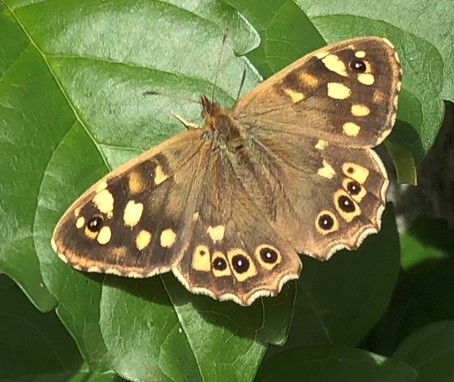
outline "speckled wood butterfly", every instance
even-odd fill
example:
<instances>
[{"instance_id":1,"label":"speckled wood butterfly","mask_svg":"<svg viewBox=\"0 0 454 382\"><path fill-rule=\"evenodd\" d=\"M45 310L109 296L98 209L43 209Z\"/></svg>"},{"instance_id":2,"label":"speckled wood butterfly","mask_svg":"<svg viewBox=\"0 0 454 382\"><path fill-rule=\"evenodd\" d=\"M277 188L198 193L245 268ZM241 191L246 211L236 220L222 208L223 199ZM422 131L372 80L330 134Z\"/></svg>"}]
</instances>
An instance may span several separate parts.
<instances>
[{"instance_id":1,"label":"speckled wood butterfly","mask_svg":"<svg viewBox=\"0 0 454 382\"><path fill-rule=\"evenodd\" d=\"M208 295L219 300L232 300L241 305L249 305L260 296L275 296L287 281L298 278L302 267L299 254L305 254L321 260L329 259L338 249L356 249L365 237L379 230L388 182L384 166L373 149L389 135L395 122L402 74L397 54L392 44L384 38L365 37L345 41L323 48L303 57L267 80L239 100L232 109L225 109L202 96L201 103L205 125L197 128L193 126L110 173L86 191L64 214L53 232L52 246L62 260L79 270L142 278L171 271L189 291Z\"/></svg>"}]
</instances>

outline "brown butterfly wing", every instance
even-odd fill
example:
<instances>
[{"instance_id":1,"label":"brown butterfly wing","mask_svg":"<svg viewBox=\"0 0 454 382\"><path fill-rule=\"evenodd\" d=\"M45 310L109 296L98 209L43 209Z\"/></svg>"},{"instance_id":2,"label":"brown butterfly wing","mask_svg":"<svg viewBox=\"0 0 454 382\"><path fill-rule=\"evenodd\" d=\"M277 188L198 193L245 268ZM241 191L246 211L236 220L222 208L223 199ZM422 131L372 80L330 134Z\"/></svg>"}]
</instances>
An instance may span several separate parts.
<instances>
[{"instance_id":1,"label":"brown butterfly wing","mask_svg":"<svg viewBox=\"0 0 454 382\"><path fill-rule=\"evenodd\" d=\"M299 276L302 265L300 259L285 234L276 232L266 215L249 190L247 184L254 175L245 164L247 160L238 162L229 157L229 153L220 154L216 151L211 154L208 166L197 203L197 208L193 217L193 233L186 252L173 270L174 273L188 289L196 293L206 294L221 300L232 300L242 305L249 305L260 296L274 296L280 291L284 283Z\"/></svg>"},{"instance_id":2,"label":"brown butterfly wing","mask_svg":"<svg viewBox=\"0 0 454 382\"><path fill-rule=\"evenodd\" d=\"M204 138L204 129L193 129L160 145L109 174L89 189L71 206L58 223L53 236L53 247L63 260L79 270L135 277L147 277L172 270L187 289L195 293L207 294L219 300L232 300L242 305L250 305L257 297L277 294L285 282L298 277L301 270L301 261L287 239L277 234L243 186L243 180L235 170L231 157L212 149L212 143ZM101 220L94 231L90 229L90 225L98 216Z\"/></svg>"},{"instance_id":3,"label":"brown butterfly wing","mask_svg":"<svg viewBox=\"0 0 454 382\"><path fill-rule=\"evenodd\" d=\"M309 137L340 144L346 147L374 147L383 141L390 132L395 122L397 107L397 99L401 84L402 73L396 51L388 40L377 37L366 37L344 41L318 50L303 57L268 79L238 101L234 109L239 119L248 126L251 134L257 129L264 129L270 134L283 134L277 139L286 139L286 134L296 134L302 138Z\"/></svg>"},{"instance_id":4,"label":"brown butterfly wing","mask_svg":"<svg viewBox=\"0 0 454 382\"><path fill-rule=\"evenodd\" d=\"M269 79L241 99L234 108L234 114L245 128L250 139L250 151L257 158L254 170L260 182L249 182L249 195L260 195L260 190L271 185L274 190L273 206L270 210L267 198L260 199L256 202L265 211L276 232L289 238L297 251L325 260L340 248L356 249L366 236L379 230L388 182L386 171L379 157L370 148L380 143L390 132L395 121L401 80L401 70L396 52L389 41L381 38L367 37L345 41L323 48L302 58Z\"/></svg>"},{"instance_id":5,"label":"brown butterfly wing","mask_svg":"<svg viewBox=\"0 0 454 382\"><path fill-rule=\"evenodd\" d=\"M190 224L184 217L193 210L198 188L204 175L203 156L203 147L207 146L202 129L194 129L176 136L117 169L88 189L67 211L60 220L55 229L52 240L52 245L61 258L75 268L86 271L109 273L133 277L145 277L169 271L173 264L181 257L190 234ZM185 177L189 173L193 173L192 177Z\"/></svg>"},{"instance_id":6,"label":"brown butterfly wing","mask_svg":"<svg viewBox=\"0 0 454 382\"><path fill-rule=\"evenodd\" d=\"M359 246L365 237L378 231L381 225L381 216L385 206L385 196L388 184L386 171L378 155L371 149L359 149L342 147L332 144L320 145L317 139L308 138L303 141L296 136L285 140L278 141L264 132L256 135L257 141L255 147L262 160L262 166L255 169L261 172L262 184L249 182L250 188L247 192L253 195L259 195L264 183L273 186L275 196L272 210L265 208L269 206L263 197L260 203L273 227L279 234L289 238L297 253L303 253L324 260L328 259L333 253L342 248L355 249Z\"/></svg>"}]
</instances>

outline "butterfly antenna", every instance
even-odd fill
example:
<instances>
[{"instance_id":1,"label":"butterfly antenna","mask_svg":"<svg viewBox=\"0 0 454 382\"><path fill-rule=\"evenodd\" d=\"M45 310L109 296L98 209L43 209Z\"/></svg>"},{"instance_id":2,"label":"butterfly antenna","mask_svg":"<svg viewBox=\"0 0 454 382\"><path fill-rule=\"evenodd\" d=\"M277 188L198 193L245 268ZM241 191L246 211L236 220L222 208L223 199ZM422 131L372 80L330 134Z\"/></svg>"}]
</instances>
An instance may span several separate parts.
<instances>
[{"instance_id":1,"label":"butterfly antenna","mask_svg":"<svg viewBox=\"0 0 454 382\"><path fill-rule=\"evenodd\" d=\"M173 94L155 91L149 90L151 91L147 91L143 92L143 95L146 96L160 96L167 97L172 99L176 99L186 101L192 103L200 104L200 101L185 97L179 96Z\"/></svg>"},{"instance_id":2,"label":"butterfly antenna","mask_svg":"<svg viewBox=\"0 0 454 382\"><path fill-rule=\"evenodd\" d=\"M228 27L224 32L220 50L219 58L216 71L215 76L213 83L211 101L214 102L214 98L218 77L223 59L224 49L228 34Z\"/></svg>"}]
</instances>

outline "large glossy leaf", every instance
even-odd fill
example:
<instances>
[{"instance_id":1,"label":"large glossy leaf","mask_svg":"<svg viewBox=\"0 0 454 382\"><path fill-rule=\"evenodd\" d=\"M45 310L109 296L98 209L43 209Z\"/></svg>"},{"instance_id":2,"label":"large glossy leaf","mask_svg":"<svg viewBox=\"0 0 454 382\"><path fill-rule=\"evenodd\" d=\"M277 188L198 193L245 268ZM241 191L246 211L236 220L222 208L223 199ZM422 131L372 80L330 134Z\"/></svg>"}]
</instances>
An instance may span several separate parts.
<instances>
[{"instance_id":1,"label":"large glossy leaf","mask_svg":"<svg viewBox=\"0 0 454 382\"><path fill-rule=\"evenodd\" d=\"M394 355L395 358L406 362L413 367L418 373L418 381L422 382L439 381L449 381L454 379L454 370L453 366L454 358L454 321L441 321L443 322L434 323L414 333L403 342L396 351Z\"/></svg>"},{"instance_id":2,"label":"large glossy leaf","mask_svg":"<svg viewBox=\"0 0 454 382\"><path fill-rule=\"evenodd\" d=\"M383 319L368 340L369 349L386 354L391 354L406 337L435 321L448 320L454 318L454 280L452 276L454 272L454 233L443 220L421 218L415 221L407 232L401 234L401 249L402 253L401 264L403 270L397 283L392 301Z\"/></svg>"},{"instance_id":3,"label":"large glossy leaf","mask_svg":"<svg viewBox=\"0 0 454 382\"><path fill-rule=\"evenodd\" d=\"M268 359L262 365L258 372L256 380L260 382L277 381L295 381L299 380L323 382L333 381L344 382L356 381L381 382L410 382L416 380L417 374L413 368L403 362L361 350L338 345L326 346L304 348L304 347L287 350Z\"/></svg>"},{"instance_id":4,"label":"large glossy leaf","mask_svg":"<svg viewBox=\"0 0 454 382\"><path fill-rule=\"evenodd\" d=\"M42 314L33 307L29 301L14 283L4 275L0 275L0 380L35 380L45 376L51 379L53 375L70 374L76 372L81 368L83 362L74 343L54 312Z\"/></svg>"}]
</instances>

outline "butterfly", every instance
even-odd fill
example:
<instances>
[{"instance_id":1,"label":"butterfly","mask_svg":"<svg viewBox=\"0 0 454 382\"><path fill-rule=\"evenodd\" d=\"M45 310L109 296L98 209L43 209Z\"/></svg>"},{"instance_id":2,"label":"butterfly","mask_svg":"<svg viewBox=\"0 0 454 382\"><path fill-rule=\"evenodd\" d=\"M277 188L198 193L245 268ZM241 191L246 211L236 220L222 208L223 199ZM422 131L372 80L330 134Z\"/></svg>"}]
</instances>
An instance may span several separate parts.
<instances>
[{"instance_id":1,"label":"butterfly","mask_svg":"<svg viewBox=\"0 0 454 382\"><path fill-rule=\"evenodd\" d=\"M387 173L382 162L373 149L389 135L395 122L402 72L396 50L387 39L376 37L362 37L337 43L308 54L268 79L237 101L233 108L226 109L204 96L200 98L204 126L190 128L146 152L110 173L91 187L69 207L56 226L52 239L52 247L62 260L78 270L139 278L149 277L171 271L189 291L248 306L260 297L276 295L287 281L298 278L302 269L300 253L325 261L340 249L356 249L366 236L379 231L388 183Z\"/></svg>"}]
</instances>

